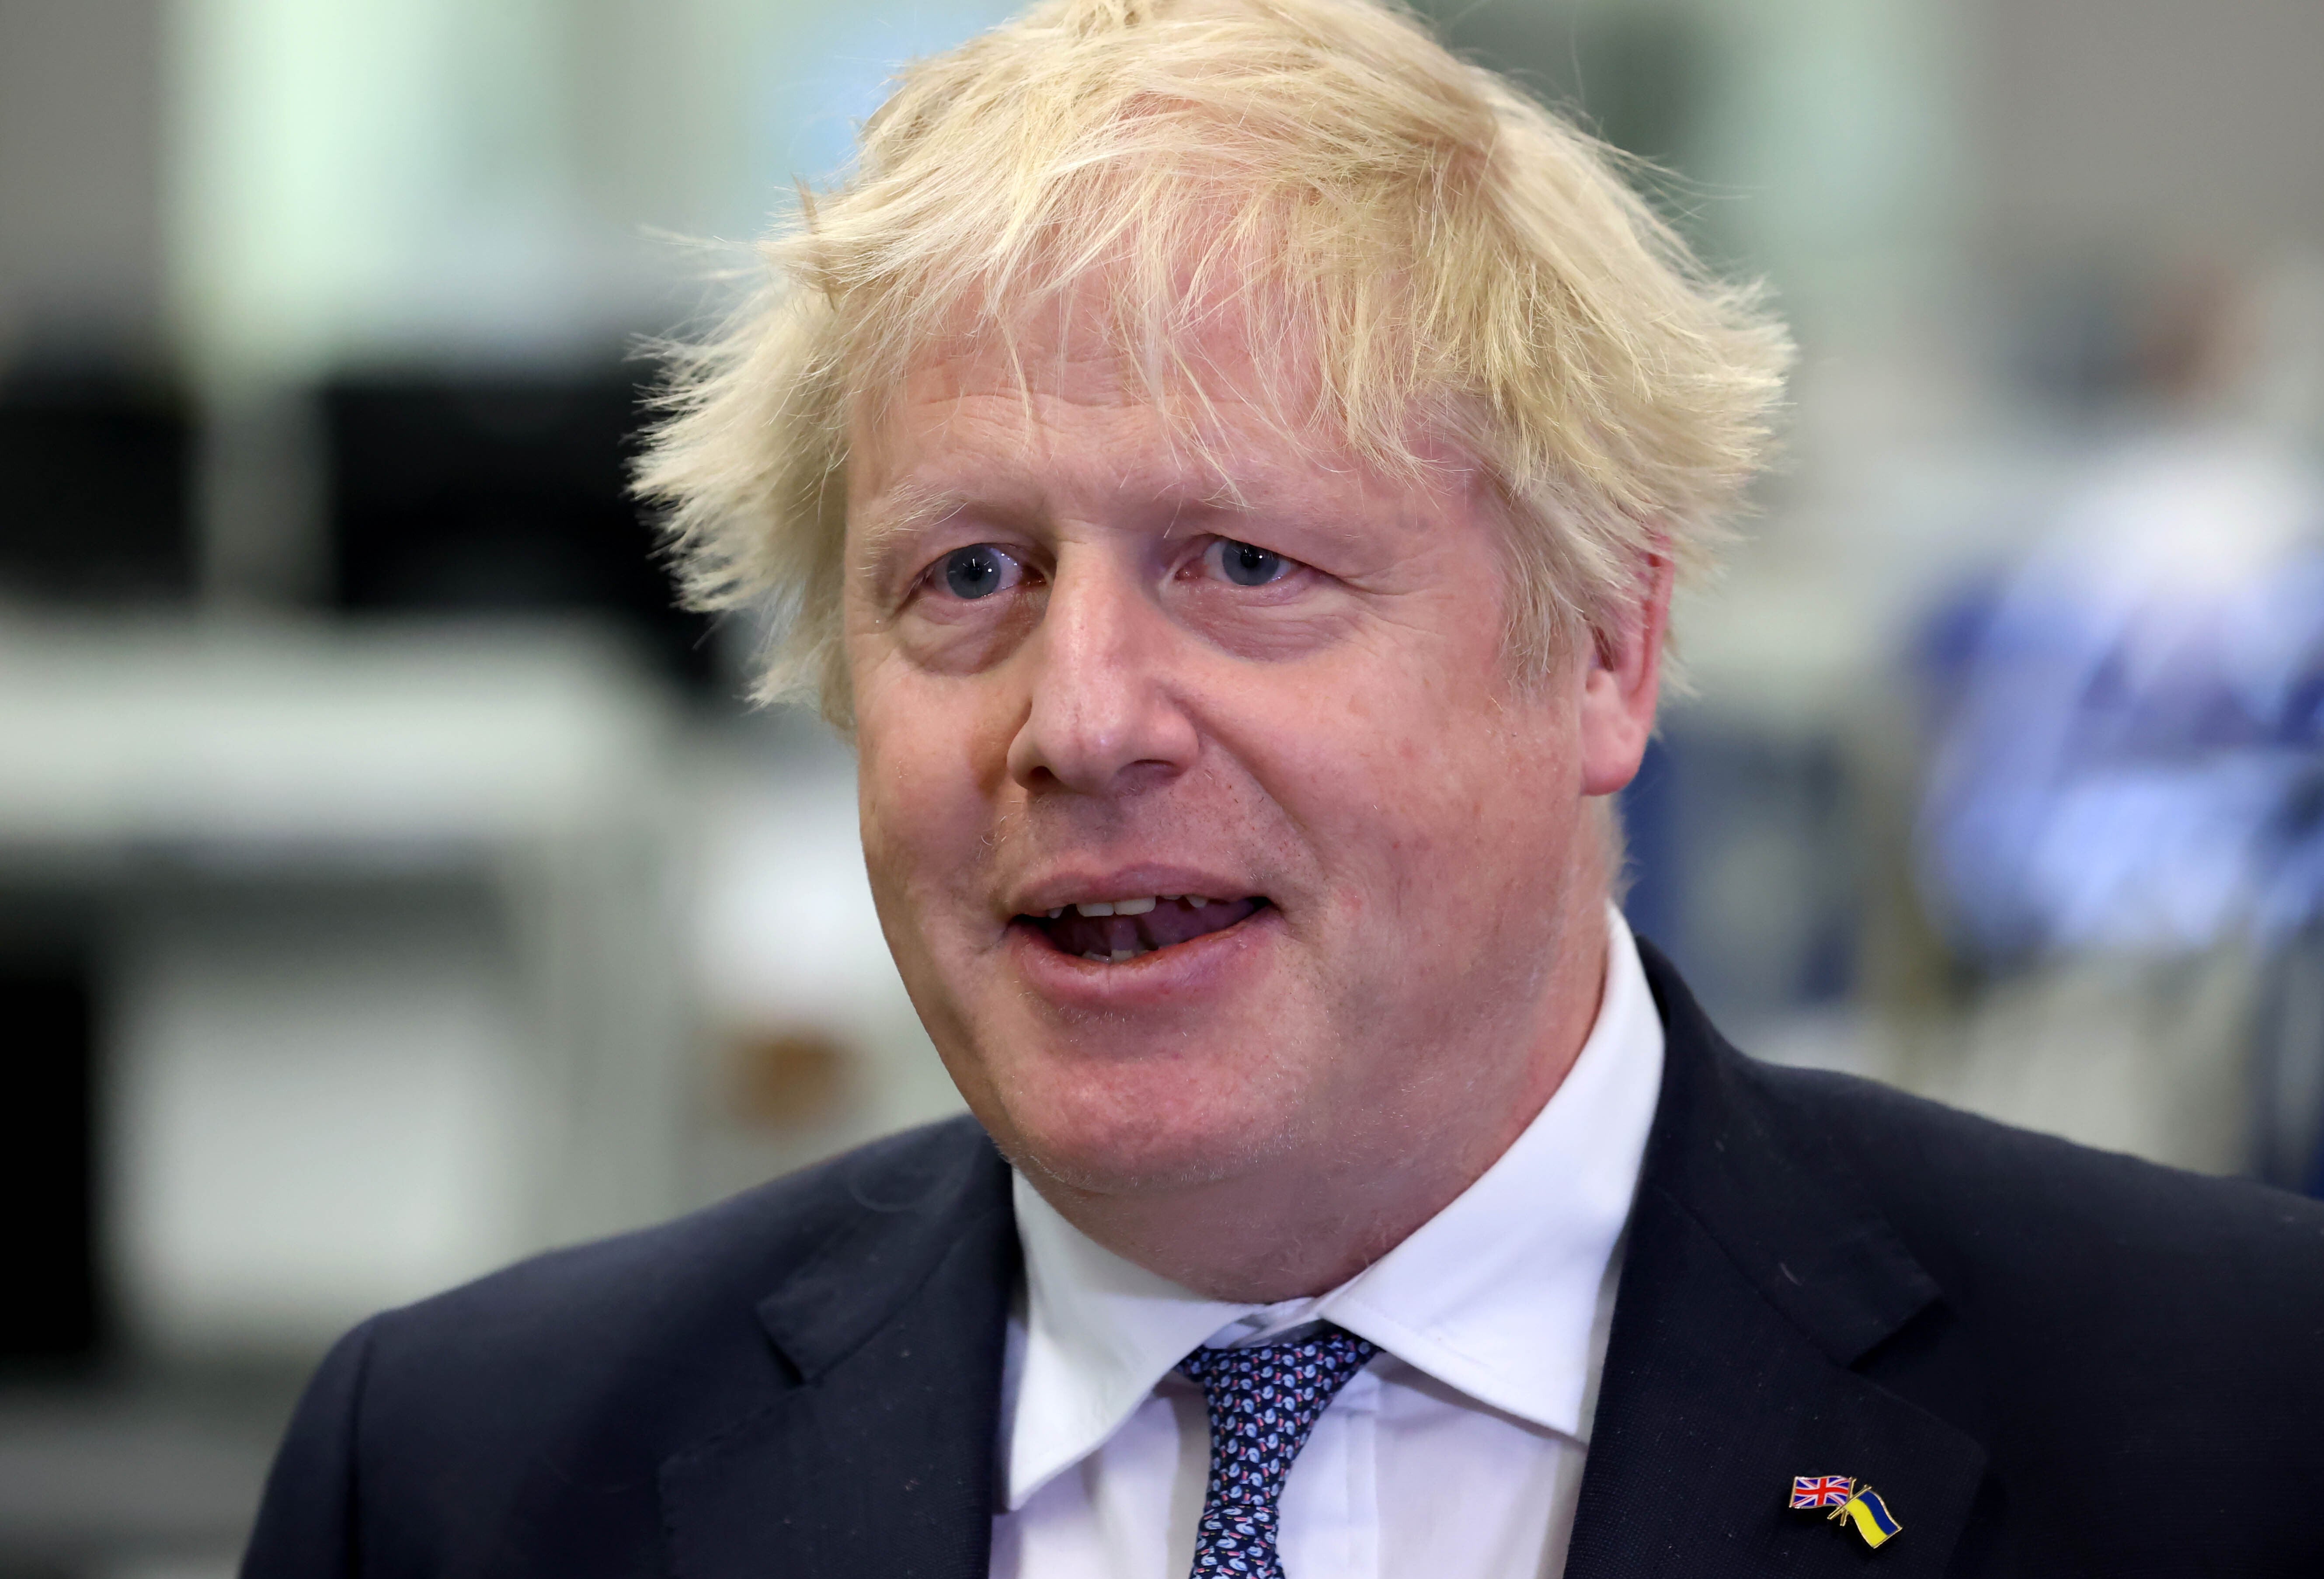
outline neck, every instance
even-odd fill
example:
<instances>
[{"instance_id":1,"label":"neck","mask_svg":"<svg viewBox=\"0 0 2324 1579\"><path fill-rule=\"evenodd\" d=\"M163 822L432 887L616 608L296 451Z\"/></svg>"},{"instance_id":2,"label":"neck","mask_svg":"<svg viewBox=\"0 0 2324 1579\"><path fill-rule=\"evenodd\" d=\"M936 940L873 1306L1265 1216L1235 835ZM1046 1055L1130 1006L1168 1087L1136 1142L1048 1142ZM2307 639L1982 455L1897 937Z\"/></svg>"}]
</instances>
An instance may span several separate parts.
<instances>
[{"instance_id":1,"label":"neck","mask_svg":"<svg viewBox=\"0 0 2324 1579\"><path fill-rule=\"evenodd\" d=\"M1231 1177L1181 1187L1115 1195L1080 1189L1028 1169L1028 1176L1059 1214L1105 1248L1205 1297L1240 1304L1268 1304L1327 1293L1382 1257L1459 1196L1505 1153L1563 1083L1596 1021L1606 979L1608 940L1600 908L1574 928L1519 1023L1500 1025L1455 1081L1446 1078L1398 1109L1395 1118L1352 1135L1342 1131L1303 1137L1277 1159Z\"/></svg>"}]
</instances>

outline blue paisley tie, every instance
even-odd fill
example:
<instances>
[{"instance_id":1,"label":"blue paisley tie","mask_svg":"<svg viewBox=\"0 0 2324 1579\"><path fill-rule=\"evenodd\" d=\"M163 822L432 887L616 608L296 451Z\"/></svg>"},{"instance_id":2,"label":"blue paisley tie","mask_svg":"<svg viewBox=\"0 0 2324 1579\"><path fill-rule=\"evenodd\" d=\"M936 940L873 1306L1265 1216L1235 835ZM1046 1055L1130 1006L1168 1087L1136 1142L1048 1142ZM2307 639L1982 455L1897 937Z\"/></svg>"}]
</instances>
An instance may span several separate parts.
<instances>
[{"instance_id":1,"label":"blue paisley tie","mask_svg":"<svg viewBox=\"0 0 2324 1579\"><path fill-rule=\"evenodd\" d=\"M1278 1503L1288 1471L1325 1408L1349 1379L1378 1352L1373 1344L1326 1323L1291 1341L1244 1348L1197 1348L1177 1368L1204 1390L1213 1442L1209 1480L1195 1543L1192 1579L1227 1574L1243 1579L1286 1579L1277 1549Z\"/></svg>"}]
</instances>

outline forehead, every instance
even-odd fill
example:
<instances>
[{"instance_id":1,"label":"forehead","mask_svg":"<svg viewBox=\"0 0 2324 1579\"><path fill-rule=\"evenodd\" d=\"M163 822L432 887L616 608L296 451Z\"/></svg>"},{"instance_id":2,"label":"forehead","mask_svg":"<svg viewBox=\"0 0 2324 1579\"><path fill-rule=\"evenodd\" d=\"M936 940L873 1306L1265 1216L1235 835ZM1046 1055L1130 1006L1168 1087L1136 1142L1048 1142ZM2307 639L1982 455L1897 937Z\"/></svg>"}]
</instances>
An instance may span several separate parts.
<instances>
[{"instance_id":1,"label":"forehead","mask_svg":"<svg viewBox=\"0 0 2324 1579\"><path fill-rule=\"evenodd\" d=\"M1260 335L1251 315L1230 304L1171 338L1129 346L1101 303L1084 299L1061 309L1023 314L1003 333L963 334L927 344L892 386L853 408L850 517L897 496L995 489L1044 496L1064 488L1224 508L1261 507L1313 496L1468 495L1483 475L1461 447L1418 422L1392 452L1367 444L1325 415L1318 375L1296 331Z\"/></svg>"}]
</instances>

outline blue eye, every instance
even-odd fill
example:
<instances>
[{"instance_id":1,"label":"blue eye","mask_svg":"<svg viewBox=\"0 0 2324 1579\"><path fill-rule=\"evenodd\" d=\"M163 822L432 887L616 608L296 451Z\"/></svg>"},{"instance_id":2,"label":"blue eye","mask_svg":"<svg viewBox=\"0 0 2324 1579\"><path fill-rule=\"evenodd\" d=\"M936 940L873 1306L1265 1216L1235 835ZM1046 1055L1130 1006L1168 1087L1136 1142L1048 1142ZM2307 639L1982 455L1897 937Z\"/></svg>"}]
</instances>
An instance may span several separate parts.
<instances>
[{"instance_id":1,"label":"blue eye","mask_svg":"<svg viewBox=\"0 0 2324 1579\"><path fill-rule=\"evenodd\" d=\"M991 545L980 544L954 550L941 560L941 573L945 585L953 595L966 600L981 599L1014 585L1019 568L1010 557Z\"/></svg>"},{"instance_id":2,"label":"blue eye","mask_svg":"<svg viewBox=\"0 0 2324 1579\"><path fill-rule=\"evenodd\" d=\"M1229 580L1241 586L1255 586L1266 585L1278 579L1288 571L1291 563L1282 556L1257 546L1231 540L1222 540L1219 544L1221 569Z\"/></svg>"}]
</instances>

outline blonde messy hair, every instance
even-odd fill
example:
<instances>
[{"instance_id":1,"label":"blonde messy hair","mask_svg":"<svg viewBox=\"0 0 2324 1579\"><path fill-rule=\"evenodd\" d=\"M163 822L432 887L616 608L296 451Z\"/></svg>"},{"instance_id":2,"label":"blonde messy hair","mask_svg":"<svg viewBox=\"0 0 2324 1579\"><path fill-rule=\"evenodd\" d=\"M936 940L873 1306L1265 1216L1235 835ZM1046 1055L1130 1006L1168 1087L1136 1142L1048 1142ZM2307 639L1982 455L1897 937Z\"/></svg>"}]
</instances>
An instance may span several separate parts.
<instances>
[{"instance_id":1,"label":"blonde messy hair","mask_svg":"<svg viewBox=\"0 0 2324 1579\"><path fill-rule=\"evenodd\" d=\"M1512 507L1510 653L1520 672L1537 673L1617 620L1649 553L1700 567L1765 455L1789 342L1748 291L1717 283L1615 171L1618 156L1486 70L1456 60L1408 14L1361 0L1045 0L1014 21L900 73L893 94L863 128L856 171L763 247L773 277L721 336L674 353L667 405L639 469L641 493L662 503L691 601L707 609L769 606L776 620L762 697L810 694L844 727L850 709L839 624L850 417L876 415L910 365L939 346L1009 337L1024 313L1094 285L1125 365L1143 370L1157 404L1204 405L1198 332L1233 308L1261 379L1298 404L1274 413L1287 432L1333 432L1375 465L1420 468L1419 436L1450 439L1491 475Z\"/></svg>"}]
</instances>

